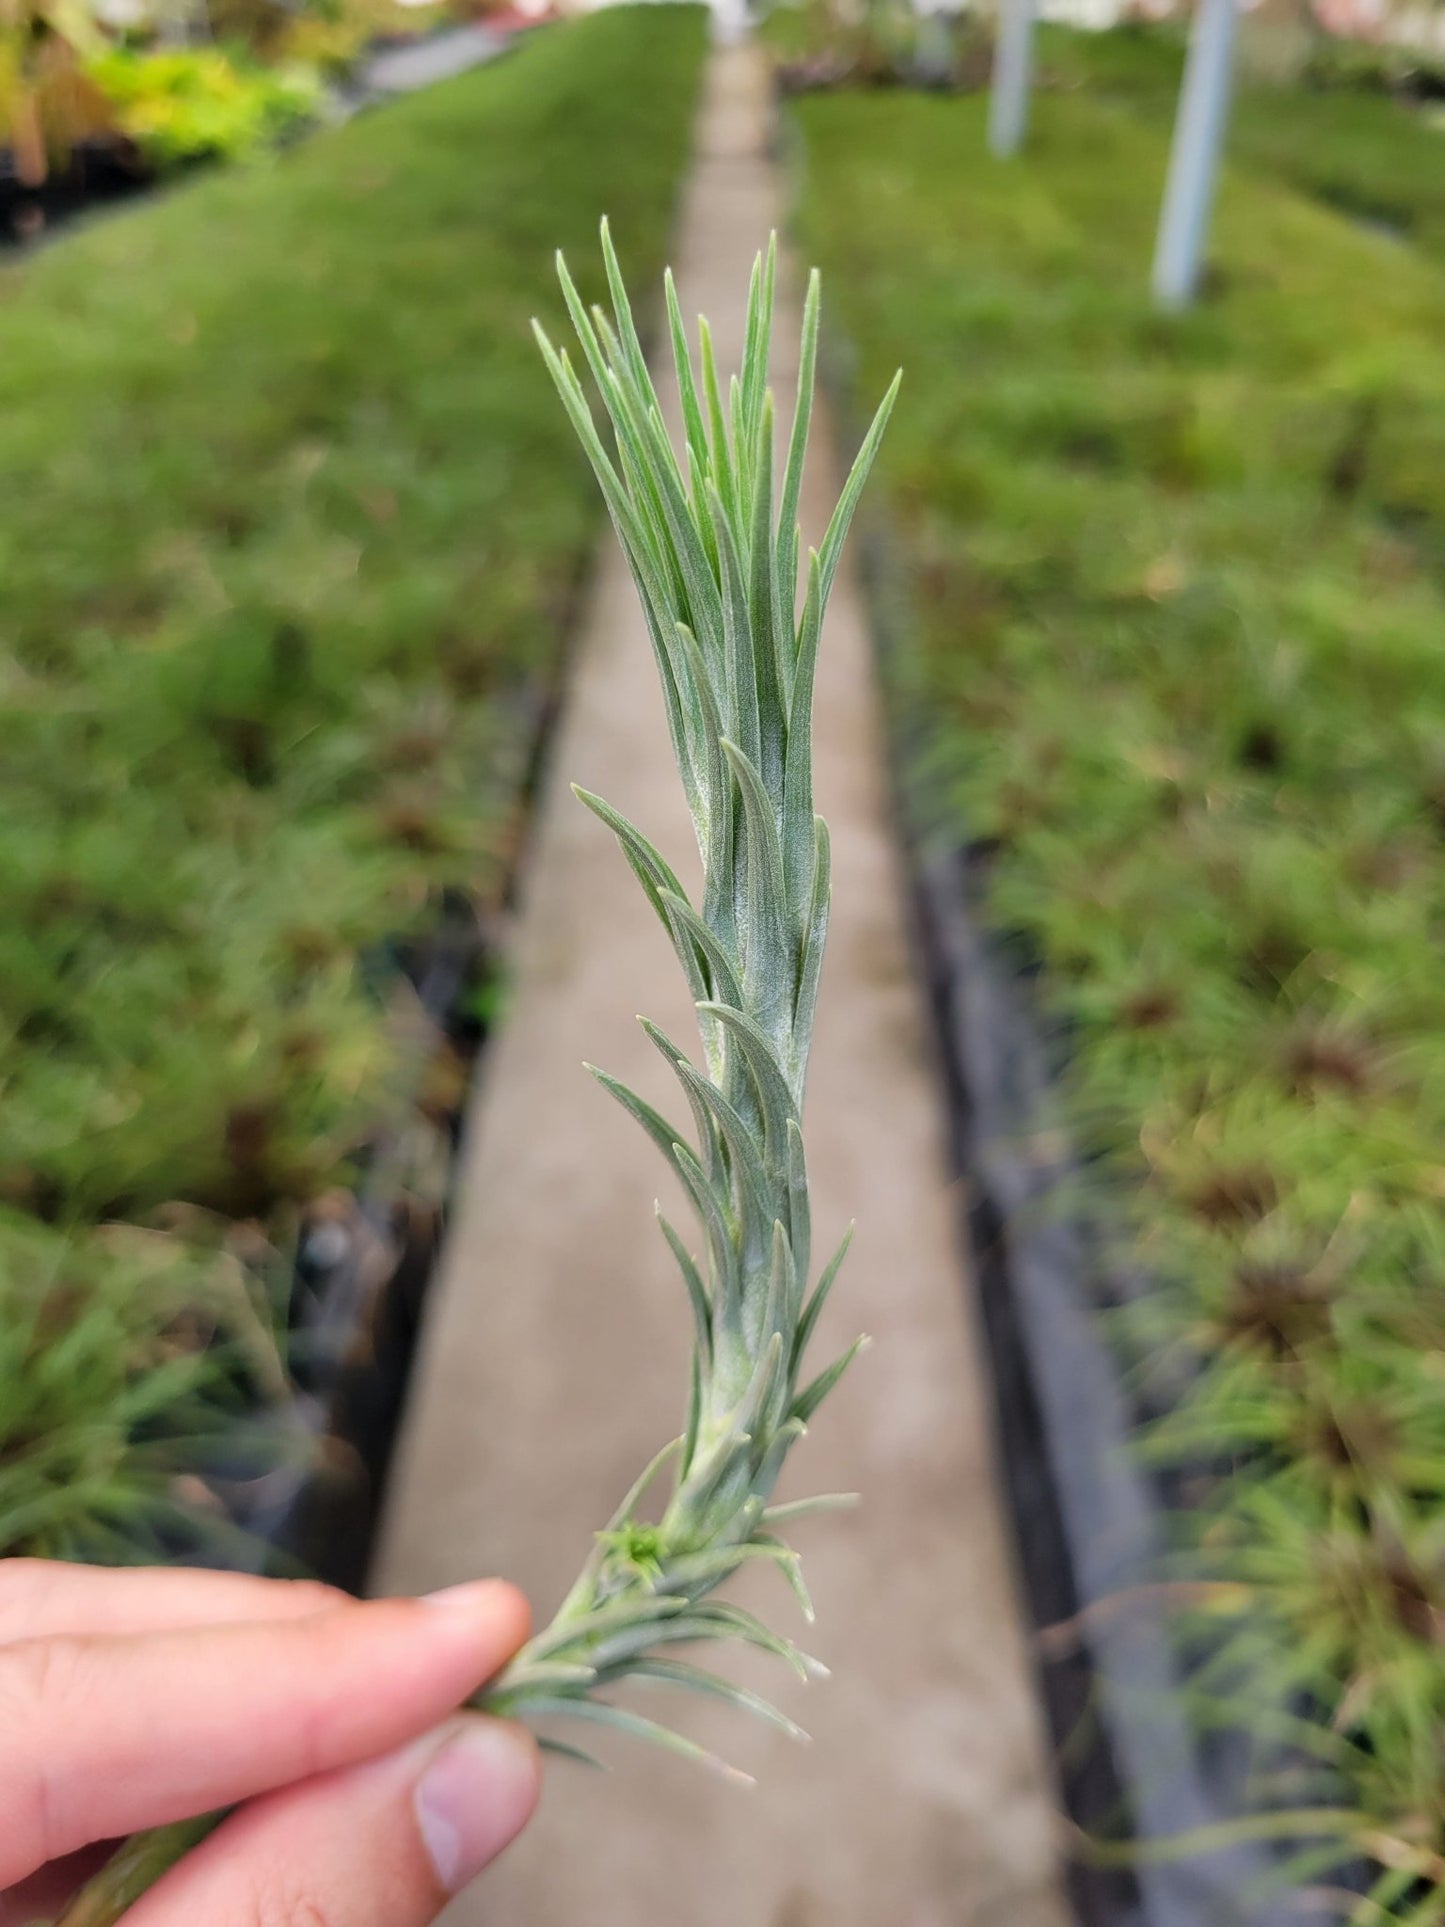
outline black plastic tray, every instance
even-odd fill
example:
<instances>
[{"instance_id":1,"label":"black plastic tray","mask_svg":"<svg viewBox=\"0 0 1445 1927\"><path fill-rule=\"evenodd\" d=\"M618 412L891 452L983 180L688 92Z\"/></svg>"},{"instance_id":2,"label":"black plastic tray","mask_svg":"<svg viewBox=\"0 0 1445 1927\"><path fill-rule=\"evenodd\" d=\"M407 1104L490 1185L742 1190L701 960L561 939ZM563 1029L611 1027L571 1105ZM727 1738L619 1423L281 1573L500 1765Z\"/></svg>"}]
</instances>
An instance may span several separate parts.
<instances>
[{"instance_id":1,"label":"black plastic tray","mask_svg":"<svg viewBox=\"0 0 1445 1927\"><path fill-rule=\"evenodd\" d=\"M301 1570L354 1592L363 1588L427 1295L444 1233L445 1212L409 1194L402 1143L415 1094L442 1045L456 1049L469 1069L485 1042L485 1032L461 1018L464 994L487 974L492 954L476 921L464 913L444 916L405 967L417 1004L413 1041L394 1095L395 1110L371 1140L361 1181L332 1213L303 1224L291 1288L289 1344L295 1393L287 1409L257 1412L253 1422L262 1443L250 1456L279 1455L280 1464L258 1481L220 1482L228 1511L240 1531L233 1562L254 1569ZM447 1120L454 1154L461 1119Z\"/></svg>"}]
</instances>

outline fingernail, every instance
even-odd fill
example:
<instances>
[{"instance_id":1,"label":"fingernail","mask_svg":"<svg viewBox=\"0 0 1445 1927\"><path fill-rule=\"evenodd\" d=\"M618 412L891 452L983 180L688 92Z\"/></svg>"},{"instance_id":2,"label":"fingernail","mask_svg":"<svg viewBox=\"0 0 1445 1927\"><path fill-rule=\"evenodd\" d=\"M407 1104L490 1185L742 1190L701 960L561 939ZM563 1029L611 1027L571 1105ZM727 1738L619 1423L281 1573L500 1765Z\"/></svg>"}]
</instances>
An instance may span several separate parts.
<instances>
[{"instance_id":1,"label":"fingernail","mask_svg":"<svg viewBox=\"0 0 1445 1927\"><path fill-rule=\"evenodd\" d=\"M439 1610L451 1612L474 1612L482 1601L494 1595L496 1582L491 1580L467 1581L422 1596L420 1603Z\"/></svg>"},{"instance_id":2,"label":"fingernail","mask_svg":"<svg viewBox=\"0 0 1445 1927\"><path fill-rule=\"evenodd\" d=\"M539 1777L536 1747L529 1734L515 1724L476 1717L463 1722L429 1762L415 1790L414 1803L420 1833L441 1889L455 1894L493 1860L524 1826L537 1801Z\"/></svg>"}]
</instances>

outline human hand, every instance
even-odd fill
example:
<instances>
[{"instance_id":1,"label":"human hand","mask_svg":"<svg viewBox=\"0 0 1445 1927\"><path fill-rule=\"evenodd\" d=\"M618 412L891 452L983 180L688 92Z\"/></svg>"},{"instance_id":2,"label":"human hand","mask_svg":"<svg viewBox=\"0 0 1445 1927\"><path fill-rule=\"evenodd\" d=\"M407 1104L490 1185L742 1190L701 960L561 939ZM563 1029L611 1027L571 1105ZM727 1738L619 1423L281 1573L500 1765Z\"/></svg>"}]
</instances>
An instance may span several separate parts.
<instances>
[{"instance_id":1,"label":"human hand","mask_svg":"<svg viewBox=\"0 0 1445 1927\"><path fill-rule=\"evenodd\" d=\"M160 1879L126 1914L126 1927L248 1927L265 1920L316 1927L420 1927L508 1844L532 1814L540 1785L535 1743L519 1726L454 1710L502 1666L528 1634L528 1606L512 1586L483 1580L420 1600L355 1601L324 1586L190 1570L111 1570L16 1558L0 1565L0 1927L16 1927L59 1909L97 1865L96 1844L218 1808L236 1808L214 1833Z\"/></svg>"}]
</instances>

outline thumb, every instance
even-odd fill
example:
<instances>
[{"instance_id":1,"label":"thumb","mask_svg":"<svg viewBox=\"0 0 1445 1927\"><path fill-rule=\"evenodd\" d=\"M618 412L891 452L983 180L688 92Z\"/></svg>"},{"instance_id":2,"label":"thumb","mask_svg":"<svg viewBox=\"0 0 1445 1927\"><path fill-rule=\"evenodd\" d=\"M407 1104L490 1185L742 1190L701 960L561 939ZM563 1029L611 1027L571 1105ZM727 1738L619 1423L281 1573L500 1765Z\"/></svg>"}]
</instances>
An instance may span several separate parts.
<instances>
[{"instance_id":1,"label":"thumb","mask_svg":"<svg viewBox=\"0 0 1445 1927\"><path fill-rule=\"evenodd\" d=\"M435 1918L449 1898L499 1855L531 1817L540 1789L539 1761L532 1736L514 1723L463 1715L418 1743L366 1766L334 1772L254 1800L239 1810L146 1894L126 1916L126 1927L253 1927L257 1921L307 1922L309 1927L423 1927Z\"/></svg>"}]
</instances>

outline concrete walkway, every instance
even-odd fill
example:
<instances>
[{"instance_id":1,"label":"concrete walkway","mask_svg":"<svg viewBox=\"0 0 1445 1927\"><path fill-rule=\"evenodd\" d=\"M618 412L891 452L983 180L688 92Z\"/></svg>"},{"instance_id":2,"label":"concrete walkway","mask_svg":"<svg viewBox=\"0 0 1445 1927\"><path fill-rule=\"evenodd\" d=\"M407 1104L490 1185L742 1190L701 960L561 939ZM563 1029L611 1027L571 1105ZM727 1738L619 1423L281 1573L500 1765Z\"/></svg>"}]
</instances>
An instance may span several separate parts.
<instances>
[{"instance_id":1,"label":"concrete walkway","mask_svg":"<svg viewBox=\"0 0 1445 1927\"><path fill-rule=\"evenodd\" d=\"M508 44L506 37L475 25L465 25L373 54L363 65L357 88L363 95L384 96L411 93L468 70L497 56Z\"/></svg>"},{"instance_id":2,"label":"concrete walkway","mask_svg":"<svg viewBox=\"0 0 1445 1927\"><path fill-rule=\"evenodd\" d=\"M963 1286L920 997L909 974L864 621L853 576L844 569L829 617L817 692L818 797L833 829L836 904L806 1124L820 1246L856 1215L859 1231L819 1355L866 1325L876 1342L824 1410L790 1472L787 1491L859 1489L864 1509L805 1524L797 1534L820 1616L809 1643L835 1670L831 1681L802 1690L765 1661L734 1670L772 1693L816 1735L806 1750L702 1701L674 1709L685 1728L759 1776L751 1793L622 1741L608 1777L557 1766L533 1831L445 1920L465 1927L1061 1927L1041 1744L991 1465L983 1365ZM579 1067L588 1056L674 1109L666 1072L632 1019L641 1009L681 1039L692 1034L690 1005L667 945L607 833L567 792L568 778L600 791L644 827L690 880L695 867L649 651L624 565L609 542L593 587L527 880L513 1003L477 1096L448 1265L429 1321L376 1580L383 1589L424 1589L491 1571L516 1577L546 1616L634 1472L681 1423L689 1314L650 1210L664 1174L650 1145ZM676 257L684 312L710 315L725 365L736 365L749 261L781 214L768 149L768 92L756 54L734 47L715 53ZM804 530L819 538L838 474L823 422L803 508ZM783 1586L767 1576L738 1594L799 1631ZM781 345L797 338L792 280L779 318ZM784 363L776 385L785 408L793 371Z\"/></svg>"}]
</instances>

